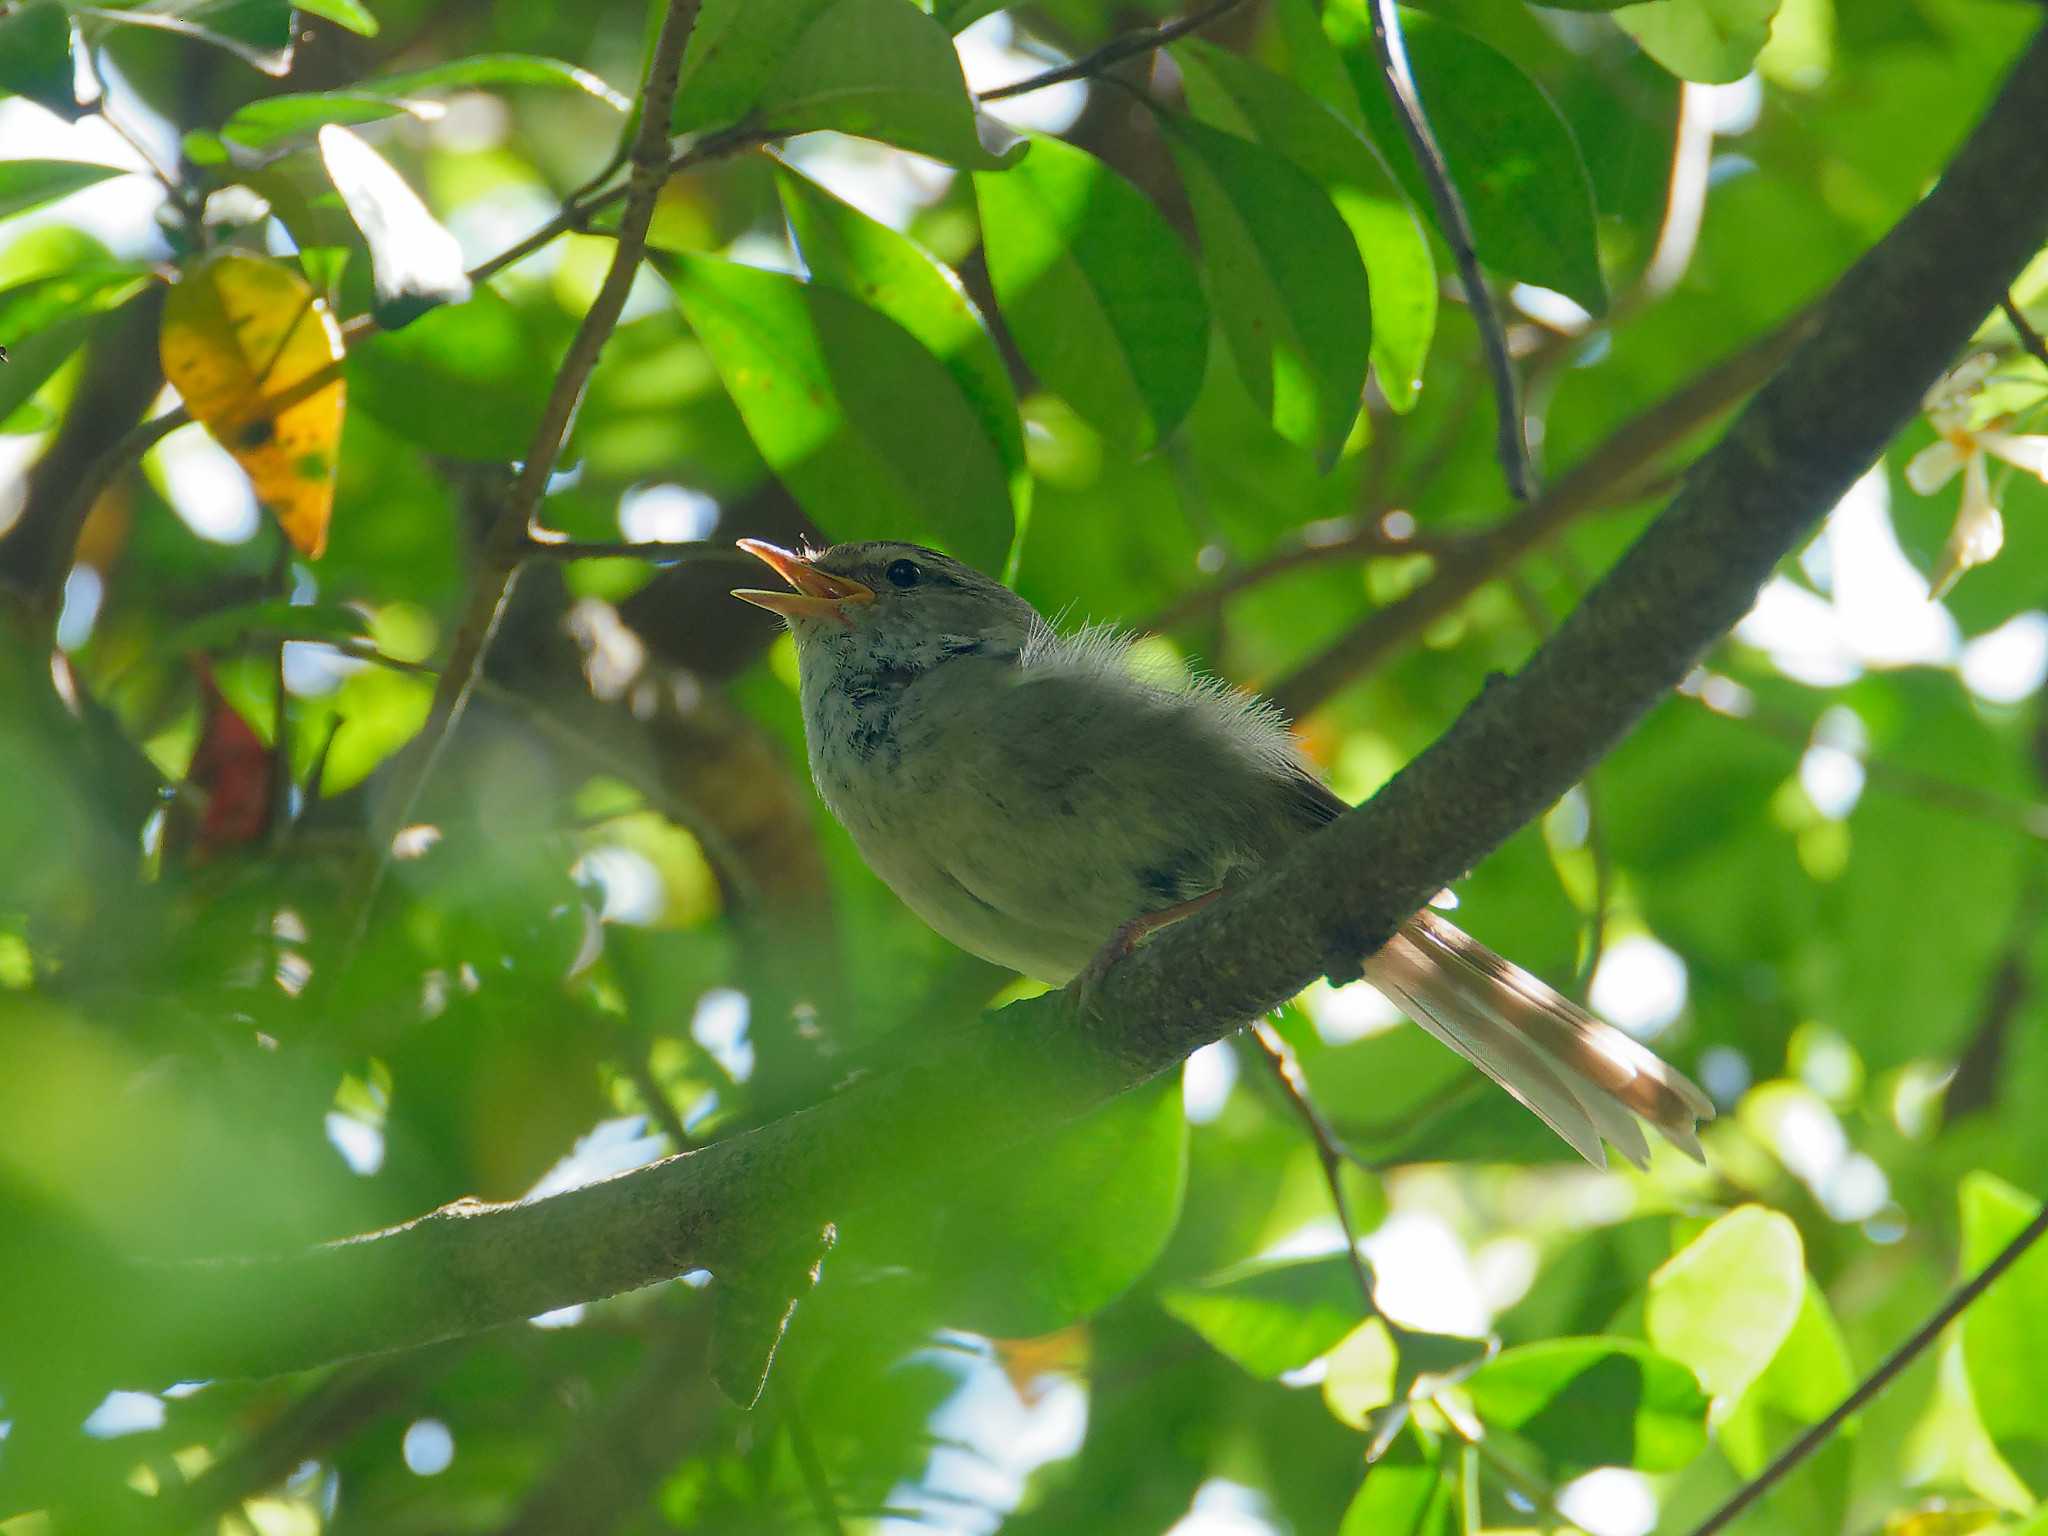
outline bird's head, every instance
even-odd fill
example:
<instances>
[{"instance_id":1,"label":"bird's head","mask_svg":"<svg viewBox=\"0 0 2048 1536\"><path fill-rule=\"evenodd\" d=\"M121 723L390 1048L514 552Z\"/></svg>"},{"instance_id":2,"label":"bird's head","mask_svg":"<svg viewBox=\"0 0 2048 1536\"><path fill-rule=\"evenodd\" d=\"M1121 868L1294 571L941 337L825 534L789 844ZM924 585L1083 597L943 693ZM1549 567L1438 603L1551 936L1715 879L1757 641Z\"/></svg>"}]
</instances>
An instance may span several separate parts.
<instances>
[{"instance_id":1,"label":"bird's head","mask_svg":"<svg viewBox=\"0 0 2048 1536\"><path fill-rule=\"evenodd\" d=\"M848 542L820 552L794 553L759 540L742 539L739 546L766 563L789 584L791 591L736 590L732 595L783 616L797 644L800 660L809 665L828 654L835 664L914 673L954 656L973 654L1015 656L1041 622L1034 608L1008 588L957 560L921 546L893 541Z\"/></svg>"}]
</instances>

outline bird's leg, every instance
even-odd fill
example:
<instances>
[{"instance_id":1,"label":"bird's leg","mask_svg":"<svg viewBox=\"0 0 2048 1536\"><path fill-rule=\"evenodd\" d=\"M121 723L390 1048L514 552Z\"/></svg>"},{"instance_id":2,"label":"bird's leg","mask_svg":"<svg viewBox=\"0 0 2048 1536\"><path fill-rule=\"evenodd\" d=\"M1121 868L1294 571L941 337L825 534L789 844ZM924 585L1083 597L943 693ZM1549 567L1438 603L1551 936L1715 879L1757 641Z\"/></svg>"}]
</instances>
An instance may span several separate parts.
<instances>
[{"instance_id":1,"label":"bird's leg","mask_svg":"<svg viewBox=\"0 0 2048 1536\"><path fill-rule=\"evenodd\" d=\"M1110 971L1136 948L1140 941L1156 930L1185 918L1222 895L1224 890L1218 888L1164 908L1141 914L1123 923L1097 952L1073 984L1078 994L1084 1001L1090 997Z\"/></svg>"}]
</instances>

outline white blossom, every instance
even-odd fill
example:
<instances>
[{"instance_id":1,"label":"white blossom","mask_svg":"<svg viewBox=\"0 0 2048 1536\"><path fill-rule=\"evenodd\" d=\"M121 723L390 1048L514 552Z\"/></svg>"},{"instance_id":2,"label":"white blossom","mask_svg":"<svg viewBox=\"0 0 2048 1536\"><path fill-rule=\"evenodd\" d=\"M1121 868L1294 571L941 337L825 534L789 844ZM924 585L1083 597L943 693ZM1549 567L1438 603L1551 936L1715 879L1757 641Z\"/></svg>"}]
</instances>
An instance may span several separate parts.
<instances>
[{"instance_id":1,"label":"white blossom","mask_svg":"<svg viewBox=\"0 0 2048 1536\"><path fill-rule=\"evenodd\" d=\"M1927 393L1922 404L1938 439L1912 457L1903 470L1908 484L1920 495L1932 494L1961 472L1962 488L1958 514L1931 582L1930 599L1943 597L1964 571L1995 558L2003 544L2003 522L1990 486L1988 460L1995 458L2048 482L2048 435L2016 435L1989 427L1969 427L1970 403L1996 361L1989 353L1972 356L1938 381Z\"/></svg>"}]
</instances>

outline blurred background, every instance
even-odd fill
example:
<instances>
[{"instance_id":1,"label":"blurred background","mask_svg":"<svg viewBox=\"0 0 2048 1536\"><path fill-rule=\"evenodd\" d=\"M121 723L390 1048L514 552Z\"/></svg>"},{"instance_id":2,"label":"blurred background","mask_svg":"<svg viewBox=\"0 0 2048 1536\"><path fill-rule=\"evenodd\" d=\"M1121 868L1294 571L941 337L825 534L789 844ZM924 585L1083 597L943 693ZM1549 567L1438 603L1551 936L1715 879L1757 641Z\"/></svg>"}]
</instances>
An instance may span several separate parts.
<instances>
[{"instance_id":1,"label":"blurred background","mask_svg":"<svg viewBox=\"0 0 2048 1536\"><path fill-rule=\"evenodd\" d=\"M403 1221L446 1201L548 1194L739 1132L826 1096L854 1064L1033 990L947 947L875 882L808 788L787 637L724 592L751 579L729 541L873 532L782 466L721 355L653 264L637 277L539 517L597 557L528 560L462 721L411 801L436 675L487 562L488 529L613 250L600 214L400 328L351 336L322 554L286 537L239 460L199 423L154 436L178 306L204 253L231 247L296 273L345 320L389 300L323 166L319 127L352 124L473 267L516 245L607 166L652 33L643 6L242 0L77 12L36 0L0 12L0 532L0 1509L0 1531L911 1531L1213 1535L1686 1530L1840 1396L2033 1213L2047 1157L2047 770L2048 368L2008 317L1989 317L1975 364L1863 479L1694 679L1583 784L1456 887L1457 921L1681 1064L1717 1101L1707 1160L1600 1174L1363 987L1313 989L1276 1023L1354 1162L1343 1175L1376 1283L1374 1317L1352 1284L1315 1146L1244 1041L1212 1045L1101 1123L844 1230L750 1412L711 1386L703 1273L470 1340L268 1380L134 1380L120 1342L160 1325L79 1304L105 1267L273 1251ZM1417 77L1449 143L1495 147L1464 189L1525 223L1485 239L1549 495L1520 507L1503 482L1479 338L1444 247L1397 173L1351 228L1381 216L1365 409L1305 443L1234 369L1221 318L1156 443L1121 440L1048 365L986 251L976 174L874 138L803 132L677 175L655 210L653 253L804 273L785 209L850 207L949 266L989 323L1023 428L1000 559L1043 612L1140 628L1144 665L1272 690L1341 794L1365 798L1542 638L1630 541L1778 355L1791 324L1931 183L2041 18L2014 0L1668 0L1752 40L1710 66L1631 12L1439 0L1412 14ZM2022 1267L1740 1531L2031 1532L2048 1485L2047 1266ZM1188 42L988 106L1014 130L1057 136L1115 168L1189 249L1217 244L1139 89L1243 134L1249 60L1347 143L1388 142L1357 8L1244 0ZM975 92L1021 80L1176 13L1141 3L926 6ZM2019 316L2048 320L2048 262L2014 289ZM1200 274L1219 318L1238 300L1220 261ZM71 191L43 162L90 162Z\"/></svg>"}]
</instances>

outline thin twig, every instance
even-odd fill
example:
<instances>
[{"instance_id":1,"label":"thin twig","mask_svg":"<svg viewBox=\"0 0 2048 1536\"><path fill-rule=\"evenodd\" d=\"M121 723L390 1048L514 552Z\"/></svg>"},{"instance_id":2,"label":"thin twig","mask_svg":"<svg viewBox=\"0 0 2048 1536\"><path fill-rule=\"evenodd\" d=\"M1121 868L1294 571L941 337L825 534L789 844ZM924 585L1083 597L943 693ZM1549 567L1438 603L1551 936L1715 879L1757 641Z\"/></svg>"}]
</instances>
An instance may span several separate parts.
<instances>
[{"instance_id":1,"label":"thin twig","mask_svg":"<svg viewBox=\"0 0 2048 1536\"><path fill-rule=\"evenodd\" d=\"M1173 631L1216 610L1237 594L1276 577L1304 567L1347 560L1410 554L1439 555L1460 549L1471 536L1455 534L1434 535L1418 530L1398 534L1387 531L1385 516L1368 521L1314 526L1307 537L1296 540L1260 561L1225 572L1209 585L1187 592L1138 627L1150 633Z\"/></svg>"},{"instance_id":2,"label":"thin twig","mask_svg":"<svg viewBox=\"0 0 2048 1536\"><path fill-rule=\"evenodd\" d=\"M591 373L620 316L645 251L646 237L660 192L674 170L667 127L679 81L682 57L698 15L699 0L671 0L661 23L641 93L642 113L630 152L631 170L610 268L562 362L517 479L486 536L483 565L443 667L427 719L394 788L344 953L353 954L369 922L389 859L390 832L407 824L469 699L485 653L507 607L529 540L529 531L555 469Z\"/></svg>"},{"instance_id":3,"label":"thin twig","mask_svg":"<svg viewBox=\"0 0 2048 1536\"><path fill-rule=\"evenodd\" d=\"M1068 63L1012 83L976 93L978 102L986 103L1015 97L1068 81L1100 76L1105 70L1124 60L1158 50L1210 23L1237 7L1243 0L1212 0L1211 4L1181 19L1127 33Z\"/></svg>"},{"instance_id":4,"label":"thin twig","mask_svg":"<svg viewBox=\"0 0 2048 1536\"><path fill-rule=\"evenodd\" d=\"M2001 301L2000 308L2014 328L2022 348L2032 356L2048 367L2048 342L2032 325L2008 293Z\"/></svg>"},{"instance_id":5,"label":"thin twig","mask_svg":"<svg viewBox=\"0 0 2048 1536\"><path fill-rule=\"evenodd\" d=\"M1538 478L1530 458L1518 388L1504 327L1479 267L1471 227L1413 81L1402 40L1395 0L1374 0L1370 8L1371 31L1384 82L1436 208L1440 228L1453 253L1469 307L1478 328L1496 398L1498 422L1498 452L1511 495L1527 503L1539 494Z\"/></svg>"},{"instance_id":6,"label":"thin twig","mask_svg":"<svg viewBox=\"0 0 2048 1536\"><path fill-rule=\"evenodd\" d=\"M534 530L524 551L528 558L553 560L624 559L661 563L684 561L726 563L758 569L758 562L731 544L718 541L663 541L579 540L553 537L540 530Z\"/></svg>"},{"instance_id":7,"label":"thin twig","mask_svg":"<svg viewBox=\"0 0 2048 1536\"><path fill-rule=\"evenodd\" d=\"M1268 1021L1262 1020L1252 1026L1251 1033L1288 1102L1312 1138L1321 1167L1345 1241L1345 1251L1369 1315L1377 1311L1371 1274L1360 1252L1358 1237L1340 1178L1344 1163L1358 1161L1314 1104L1304 1073L1290 1046Z\"/></svg>"},{"instance_id":8,"label":"thin twig","mask_svg":"<svg viewBox=\"0 0 2048 1536\"><path fill-rule=\"evenodd\" d=\"M1957 1289L1946 1302L1828 1415L1799 1438L1693 1531L1692 1536L1715 1536L1822 1445L1854 1414L1879 1394L2033 1245L2048 1229L2048 1205L1981 1271Z\"/></svg>"},{"instance_id":9,"label":"thin twig","mask_svg":"<svg viewBox=\"0 0 2048 1536\"><path fill-rule=\"evenodd\" d=\"M1633 491L1676 448L1763 383L1809 332L1818 311L1808 310L1700 374L1673 393L1626 422L1537 499L1442 561L1435 578L1390 606L1373 613L1268 691L1292 718L1301 718L1449 612L1502 571L1553 537L1580 516Z\"/></svg>"}]
</instances>

